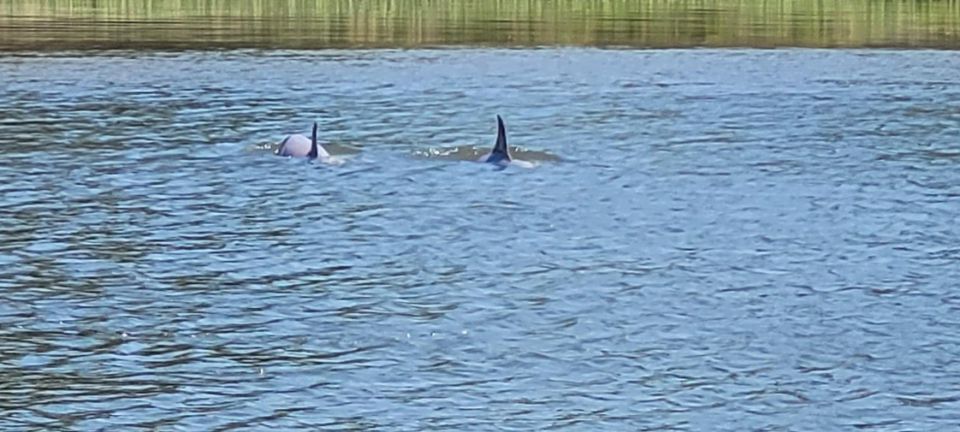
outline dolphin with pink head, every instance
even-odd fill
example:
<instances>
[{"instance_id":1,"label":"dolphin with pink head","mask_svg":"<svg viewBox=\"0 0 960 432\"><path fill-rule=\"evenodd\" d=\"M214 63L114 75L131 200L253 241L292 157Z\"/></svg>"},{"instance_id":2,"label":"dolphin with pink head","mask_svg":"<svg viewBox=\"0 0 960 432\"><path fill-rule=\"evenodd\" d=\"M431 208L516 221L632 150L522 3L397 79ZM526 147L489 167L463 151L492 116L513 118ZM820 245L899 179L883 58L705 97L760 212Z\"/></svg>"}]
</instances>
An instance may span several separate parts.
<instances>
[{"instance_id":1,"label":"dolphin with pink head","mask_svg":"<svg viewBox=\"0 0 960 432\"><path fill-rule=\"evenodd\" d=\"M497 138L493 148L490 153L485 154L478 159L478 162L491 163L503 167L510 165L525 168L533 168L534 164L530 162L521 160L514 159L511 154L509 147L507 143L506 134L504 123L501 117L497 114L498 130Z\"/></svg>"},{"instance_id":2,"label":"dolphin with pink head","mask_svg":"<svg viewBox=\"0 0 960 432\"><path fill-rule=\"evenodd\" d=\"M314 122L312 131L312 135L309 139L303 135L297 134L288 135L280 144L275 154L282 156L315 159L330 159L330 155L317 141L317 134L318 124Z\"/></svg>"}]
</instances>

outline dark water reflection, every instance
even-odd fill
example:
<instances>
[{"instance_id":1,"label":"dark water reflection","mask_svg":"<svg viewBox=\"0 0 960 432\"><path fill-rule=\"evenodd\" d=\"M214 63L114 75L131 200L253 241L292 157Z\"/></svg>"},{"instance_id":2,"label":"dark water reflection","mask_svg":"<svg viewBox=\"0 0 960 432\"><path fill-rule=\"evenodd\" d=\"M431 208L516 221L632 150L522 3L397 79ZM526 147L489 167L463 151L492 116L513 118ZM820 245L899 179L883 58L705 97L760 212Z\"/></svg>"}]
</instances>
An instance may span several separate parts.
<instances>
[{"instance_id":1,"label":"dark water reflection","mask_svg":"<svg viewBox=\"0 0 960 432\"><path fill-rule=\"evenodd\" d=\"M243 427L293 429L853 430L943 430L957 424L960 345L958 239L960 90L958 58L947 51L703 50L699 51L475 50L179 53L24 54L0 60L0 374L0 430L124 428L223 430ZM496 112L505 115L517 146L562 157L532 170L493 170L484 165L417 157L432 150L490 145ZM356 150L347 164L326 166L276 158L266 148L285 133L304 130L314 118L321 123L325 139Z\"/></svg>"},{"instance_id":2,"label":"dark water reflection","mask_svg":"<svg viewBox=\"0 0 960 432\"><path fill-rule=\"evenodd\" d=\"M277 2L244 2L180 0L136 1L20 0L0 6L0 50L53 50L102 48L143 49L147 48L180 49L240 48L295 49L472 45L497 46L570 46L689 47L922 47L955 49L960 47L960 4L957 0L745 1L570 0L442 1L387 0L379 1L331 0L305 0Z\"/></svg>"}]
</instances>

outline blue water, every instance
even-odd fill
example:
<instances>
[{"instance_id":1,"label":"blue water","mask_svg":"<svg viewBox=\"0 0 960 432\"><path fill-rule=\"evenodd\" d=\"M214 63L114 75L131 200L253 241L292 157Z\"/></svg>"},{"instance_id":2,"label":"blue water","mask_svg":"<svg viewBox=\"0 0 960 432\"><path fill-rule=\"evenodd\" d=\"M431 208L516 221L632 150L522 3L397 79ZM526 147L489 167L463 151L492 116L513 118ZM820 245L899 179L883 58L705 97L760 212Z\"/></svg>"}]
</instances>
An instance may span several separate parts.
<instances>
[{"instance_id":1,"label":"blue water","mask_svg":"<svg viewBox=\"0 0 960 432\"><path fill-rule=\"evenodd\" d=\"M0 56L0 378L0 430L104 429L207 430L257 429L298 430L946 430L960 424L960 264L960 58L950 51L740 50L455 49L445 50L16 53ZM270 151L289 132L307 133L313 120L321 125L321 140L346 163L327 165L276 157ZM535 169L498 169L466 160L493 146L496 114L503 115L516 156L536 161Z\"/></svg>"}]
</instances>

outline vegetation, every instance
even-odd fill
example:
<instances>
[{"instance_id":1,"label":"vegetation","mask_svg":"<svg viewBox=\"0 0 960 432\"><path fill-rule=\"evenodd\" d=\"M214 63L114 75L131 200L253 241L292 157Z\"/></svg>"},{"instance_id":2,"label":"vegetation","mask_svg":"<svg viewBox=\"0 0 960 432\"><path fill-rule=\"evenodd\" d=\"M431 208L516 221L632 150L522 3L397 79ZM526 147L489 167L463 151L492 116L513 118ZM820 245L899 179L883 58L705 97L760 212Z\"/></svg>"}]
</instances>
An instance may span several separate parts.
<instances>
[{"instance_id":1,"label":"vegetation","mask_svg":"<svg viewBox=\"0 0 960 432\"><path fill-rule=\"evenodd\" d=\"M568 45L666 47L707 46L871 46L960 48L960 0L182 0L19 0L0 3L0 49L74 48L93 47L248 47L309 48L367 46L483 45Z\"/></svg>"}]
</instances>

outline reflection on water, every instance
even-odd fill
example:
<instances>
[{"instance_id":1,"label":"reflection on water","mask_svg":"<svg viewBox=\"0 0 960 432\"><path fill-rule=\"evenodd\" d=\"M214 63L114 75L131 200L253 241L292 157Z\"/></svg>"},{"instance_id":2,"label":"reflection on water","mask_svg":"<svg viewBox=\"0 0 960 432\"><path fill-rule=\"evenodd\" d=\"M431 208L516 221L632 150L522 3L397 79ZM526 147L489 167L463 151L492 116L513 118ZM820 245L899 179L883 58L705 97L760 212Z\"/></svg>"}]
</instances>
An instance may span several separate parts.
<instances>
[{"instance_id":1,"label":"reflection on water","mask_svg":"<svg viewBox=\"0 0 960 432\"><path fill-rule=\"evenodd\" d=\"M407 47L437 45L494 45L517 46L558 45L658 47L725 46L752 46L857 47L864 46L960 48L960 1L799 0L751 1L719 0L689 1L625 0L587 0L427 1L405 0L381 1L329 0L277 2L246 2L185 0L133 1L17 0L0 4L0 49L147 48L210 48L241 47L310 49L336 47Z\"/></svg>"}]
</instances>

